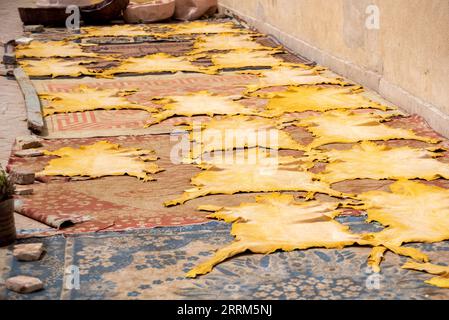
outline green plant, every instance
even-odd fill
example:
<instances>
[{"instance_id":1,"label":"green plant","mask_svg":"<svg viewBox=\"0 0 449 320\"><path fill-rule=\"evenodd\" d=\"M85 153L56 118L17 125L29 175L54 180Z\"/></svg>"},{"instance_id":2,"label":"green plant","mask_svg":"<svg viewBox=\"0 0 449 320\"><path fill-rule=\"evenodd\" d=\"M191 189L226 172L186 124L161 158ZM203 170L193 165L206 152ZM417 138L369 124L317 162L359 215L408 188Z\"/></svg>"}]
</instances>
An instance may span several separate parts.
<instances>
[{"instance_id":1,"label":"green plant","mask_svg":"<svg viewBox=\"0 0 449 320\"><path fill-rule=\"evenodd\" d=\"M0 165L0 202L6 200L11 199L13 196L15 189L14 185L11 179L3 169Z\"/></svg>"}]
</instances>

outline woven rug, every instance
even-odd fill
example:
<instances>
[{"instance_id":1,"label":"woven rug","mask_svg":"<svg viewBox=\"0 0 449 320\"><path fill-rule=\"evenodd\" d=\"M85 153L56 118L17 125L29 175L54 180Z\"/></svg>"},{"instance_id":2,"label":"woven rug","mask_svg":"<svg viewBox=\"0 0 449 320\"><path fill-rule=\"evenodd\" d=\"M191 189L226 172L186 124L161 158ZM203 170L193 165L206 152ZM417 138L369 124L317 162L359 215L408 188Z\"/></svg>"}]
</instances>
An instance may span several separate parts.
<instances>
[{"instance_id":1,"label":"woven rug","mask_svg":"<svg viewBox=\"0 0 449 320\"><path fill-rule=\"evenodd\" d=\"M216 249L230 242L229 225L217 222L211 222L203 225L182 227L159 228L150 230L118 233L114 232L100 233L70 237L56 236L42 239L48 251L41 261L24 263L15 261L6 249L0 250L6 264L1 278L22 274L39 277L45 283L45 290L34 293L22 295L0 290L0 295L7 299L449 299L449 291L423 283L430 275L399 268L407 259L388 253L378 276L372 274L365 262L370 248L348 248L341 250L314 249L305 251L279 252L270 255L250 254L241 255L219 264L211 273L195 279L188 279L183 276L192 267L210 257ZM437 261L449 259L449 242L435 244L423 244L416 246ZM377 227L364 224L361 218L345 217L340 221L349 225L356 233ZM79 270L79 289L65 285L71 281L64 274L64 270L75 270ZM20 242L32 242L37 240L28 239Z\"/></svg>"},{"instance_id":2,"label":"woven rug","mask_svg":"<svg viewBox=\"0 0 449 320\"><path fill-rule=\"evenodd\" d=\"M106 177L95 179L55 177L43 177L33 185L33 195L16 196L16 211L66 233L76 233L131 229L194 224L206 222L205 213L195 209L201 204L230 205L238 205L242 202L253 200L254 194L224 195L210 196L190 201L183 205L168 208L163 206L163 202L177 197L186 189L191 188L190 179L201 170L192 165L177 165L172 163L170 159L170 152L173 145L178 142L171 140L167 134L146 136L127 136L107 138L67 139L48 140L44 141L44 149L53 150L63 147L77 147L94 143L101 140L106 140L127 147L133 147L153 149L160 158L156 163L166 171L153 175L158 181L143 182L133 177L124 176ZM26 169L35 172L41 171L52 157L46 156L27 158L13 157L9 161L8 170Z\"/></svg>"},{"instance_id":3,"label":"woven rug","mask_svg":"<svg viewBox=\"0 0 449 320\"><path fill-rule=\"evenodd\" d=\"M129 90L138 89L138 93L128 99L138 103L151 106L151 98L156 96L179 95L205 90L218 94L229 95L238 95L242 94L246 85L254 83L258 80L256 76L240 74L233 72L226 72L220 75L212 75L181 73L172 75L162 74L155 75L115 77L114 79L97 79L89 77L73 79L61 79L33 80L33 84L38 92L66 92L74 90L81 84L101 88L119 88L123 90ZM127 110L107 111L97 110L93 111L63 114L57 114L45 117L46 131L44 135L48 138L76 138L102 136L113 136L129 134L156 134L170 132L173 128L173 122L169 121L144 129L143 127L149 116L148 112L136 110ZM90 49L101 54L112 54L127 57L131 56L135 57L160 52L176 55L182 55L191 50L192 42L183 41L181 42L153 42L113 44L101 44ZM287 52L278 55L283 61L294 63L312 63L303 58ZM262 37L258 40L262 45L276 47L277 45L274 41L266 37ZM202 64L211 64L206 61Z\"/></svg>"},{"instance_id":4,"label":"woven rug","mask_svg":"<svg viewBox=\"0 0 449 320\"><path fill-rule=\"evenodd\" d=\"M32 186L35 192L31 195L16 197L16 211L66 233L75 233L124 230L143 228L196 224L206 222L205 214L196 210L199 205L208 204L230 206L253 200L253 194L220 195L204 197L187 202L183 205L167 208L163 206L163 202L177 197L185 190L191 188L190 179L200 171L196 166L175 164L170 159L171 150L180 140L169 135L144 135L140 136L124 136L100 138L66 139L53 139L44 141L44 149L55 150L66 146L75 147L92 144L103 139L127 147L132 147L153 149L160 158L157 162L165 171L155 175L157 181L143 183L134 177L122 176L95 179L54 177L44 177ZM391 181L365 180L344 181L334 185L334 189L349 193L373 190L387 190ZM7 170L27 169L36 172L41 171L52 157L46 156L27 158L11 156ZM418 133L429 136L437 136L420 117L413 116L392 121L392 126L412 128ZM306 144L312 140L312 136L302 128L289 127L288 130L296 141ZM392 146L408 145L425 148L424 142L398 140L386 142ZM449 188L448 182L442 178L430 183ZM300 156L301 152L281 151L280 155L291 155ZM449 152L446 152L441 161L449 162ZM332 145L333 148L347 148L348 144ZM324 168L324 164L316 166L315 170L318 171ZM319 194L319 198L326 200L326 196Z\"/></svg>"},{"instance_id":5,"label":"woven rug","mask_svg":"<svg viewBox=\"0 0 449 320\"><path fill-rule=\"evenodd\" d=\"M96 79L90 78L63 80L34 80L33 84L38 92L69 92L75 89L80 85L86 85L90 87L107 88L118 88L122 90L139 90L136 94L127 98L132 101L144 105L153 106L151 98L172 95L183 95L204 90L217 94L230 95L241 95L244 90L244 85L255 82L255 76L233 73L227 73L222 75L180 74L171 75L157 75L121 77L113 79ZM148 112L137 110L96 110L92 111L52 115L44 118L47 131L45 135L48 138L74 138L104 136L114 136L128 134L149 134L170 133L174 128L173 124L181 119L168 120L145 129L144 126L151 116ZM250 99L243 102L250 105L255 102Z\"/></svg>"}]
</instances>

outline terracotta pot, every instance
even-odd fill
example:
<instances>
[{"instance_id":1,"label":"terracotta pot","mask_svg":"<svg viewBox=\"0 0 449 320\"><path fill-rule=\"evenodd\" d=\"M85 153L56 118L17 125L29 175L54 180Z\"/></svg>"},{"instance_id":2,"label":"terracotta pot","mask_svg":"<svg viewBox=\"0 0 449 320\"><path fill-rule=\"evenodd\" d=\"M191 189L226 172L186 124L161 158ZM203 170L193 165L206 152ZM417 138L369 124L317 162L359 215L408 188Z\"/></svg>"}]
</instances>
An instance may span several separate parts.
<instances>
[{"instance_id":1,"label":"terracotta pot","mask_svg":"<svg viewBox=\"0 0 449 320\"><path fill-rule=\"evenodd\" d=\"M103 1L95 5L80 8L82 19L85 22L89 24L103 24L115 19L119 19L122 15L129 3L129 0L103 0Z\"/></svg>"},{"instance_id":2,"label":"terracotta pot","mask_svg":"<svg viewBox=\"0 0 449 320\"><path fill-rule=\"evenodd\" d=\"M18 8L20 17L24 25L37 25L41 24L47 26L64 26L67 18L71 14L65 12L65 8L56 8L58 7L45 8L40 7L34 8L22 8Z\"/></svg>"},{"instance_id":3,"label":"terracotta pot","mask_svg":"<svg viewBox=\"0 0 449 320\"><path fill-rule=\"evenodd\" d=\"M174 18L180 20L186 21L190 21L198 19L204 15L210 15L216 12L218 7L217 0L176 0L176 9L174 14Z\"/></svg>"},{"instance_id":4,"label":"terracotta pot","mask_svg":"<svg viewBox=\"0 0 449 320\"><path fill-rule=\"evenodd\" d=\"M124 19L128 23L147 23L160 21L168 19L172 17L175 11L175 0L163 0L144 2L141 0L131 0L123 15Z\"/></svg>"},{"instance_id":5,"label":"terracotta pot","mask_svg":"<svg viewBox=\"0 0 449 320\"><path fill-rule=\"evenodd\" d=\"M36 6L39 7L47 8L52 7L64 8L70 5L77 5L78 7L94 5L99 3L103 0L37 0L36 2Z\"/></svg>"},{"instance_id":6,"label":"terracotta pot","mask_svg":"<svg viewBox=\"0 0 449 320\"><path fill-rule=\"evenodd\" d=\"M14 199L10 199L5 201L0 202L0 247L8 245L14 242L16 238L16 232L14 218Z\"/></svg>"}]
</instances>

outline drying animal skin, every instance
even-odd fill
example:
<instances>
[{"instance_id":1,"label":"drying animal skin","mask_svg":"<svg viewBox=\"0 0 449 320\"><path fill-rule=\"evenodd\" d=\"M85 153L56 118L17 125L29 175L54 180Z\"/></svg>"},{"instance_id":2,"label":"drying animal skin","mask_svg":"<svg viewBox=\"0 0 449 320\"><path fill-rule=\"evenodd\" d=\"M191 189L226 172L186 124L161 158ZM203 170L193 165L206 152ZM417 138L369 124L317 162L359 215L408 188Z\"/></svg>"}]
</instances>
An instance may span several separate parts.
<instances>
[{"instance_id":1,"label":"drying animal skin","mask_svg":"<svg viewBox=\"0 0 449 320\"><path fill-rule=\"evenodd\" d=\"M449 288L449 266L442 266L429 263L420 263L413 261L409 261L401 267L401 268L414 270L421 271L438 276L425 281L427 283L438 287L445 288Z\"/></svg>"},{"instance_id":2,"label":"drying animal skin","mask_svg":"<svg viewBox=\"0 0 449 320\"><path fill-rule=\"evenodd\" d=\"M80 85L77 89L71 92L62 92L40 93L39 96L41 99L48 100L49 104L43 107L43 115L46 116L57 113L68 113L102 109L106 110L119 109L133 109L144 110L148 112L153 112L157 110L155 108L131 102L125 97L132 94L136 91L129 90L125 91L121 91L117 89L102 89L90 88L84 85Z\"/></svg>"},{"instance_id":3,"label":"drying animal skin","mask_svg":"<svg viewBox=\"0 0 449 320\"><path fill-rule=\"evenodd\" d=\"M19 62L28 76L33 76L37 77L48 76L56 77L61 76L66 76L77 77L83 75L99 75L99 73L88 69L85 65L96 61L74 61L59 59L42 59L40 60L23 60Z\"/></svg>"},{"instance_id":4,"label":"drying animal skin","mask_svg":"<svg viewBox=\"0 0 449 320\"><path fill-rule=\"evenodd\" d=\"M235 69L253 67L273 67L282 65L284 61L275 57L271 55L277 51L254 51L241 49L241 50L232 51L227 53L215 54L211 55L211 60L214 66L209 68L212 70Z\"/></svg>"},{"instance_id":5,"label":"drying animal skin","mask_svg":"<svg viewBox=\"0 0 449 320\"><path fill-rule=\"evenodd\" d=\"M303 169L307 164L298 164L305 159L300 159L292 157L258 157L245 162L238 159L229 162L226 160L214 159L213 164L208 166L203 163L200 167L208 169L201 172L190 181L195 187L187 190L177 199L165 203L166 207L185 203L187 201L212 194L226 194L230 195L240 192L265 192L288 191L304 191L308 192L308 198L312 197L314 193L322 193L338 197L346 196L341 193L331 189L328 184L317 180L314 174Z\"/></svg>"},{"instance_id":6,"label":"drying animal skin","mask_svg":"<svg viewBox=\"0 0 449 320\"><path fill-rule=\"evenodd\" d=\"M38 173L39 176L66 176L70 177L77 176L85 176L93 178L108 176L116 176L127 175L136 177L145 181L156 180L149 174L153 174L162 171L154 162L148 162L157 160L154 151L150 150L131 148L123 148L117 144L113 144L107 141L100 141L93 144L77 148L65 147L52 152L46 150L45 155L51 155L61 157L56 159L51 160L44 170Z\"/></svg>"},{"instance_id":7,"label":"drying animal skin","mask_svg":"<svg viewBox=\"0 0 449 320\"><path fill-rule=\"evenodd\" d=\"M156 34L152 32L148 31L144 28L140 26L130 25L115 25L111 26L91 27L81 27L81 34L77 37L129 37L150 36L155 36Z\"/></svg>"},{"instance_id":8,"label":"drying animal skin","mask_svg":"<svg viewBox=\"0 0 449 320\"><path fill-rule=\"evenodd\" d=\"M253 37L249 35L240 35L221 34L217 35L198 37L195 42L193 51L189 54L194 54L212 51L229 50L238 50L242 49L251 50L260 50L277 51L277 49L275 48L265 46L253 40Z\"/></svg>"},{"instance_id":9,"label":"drying animal skin","mask_svg":"<svg viewBox=\"0 0 449 320\"><path fill-rule=\"evenodd\" d=\"M257 111L246 107L235 100L235 97L214 95L205 91L201 91L190 95L180 96L171 96L154 101L162 106L163 111L152 115L154 121L146 126L150 126L176 115L181 116L207 115L211 117L215 115L236 115L240 114L247 115L256 115Z\"/></svg>"},{"instance_id":10,"label":"drying animal skin","mask_svg":"<svg viewBox=\"0 0 449 320\"><path fill-rule=\"evenodd\" d=\"M246 29L236 28L232 22L220 23L213 23L200 21L196 21L192 22L180 24L174 24L170 26L172 30L165 33L160 36L169 37L179 35L209 34L219 34L223 33L228 34L245 34L251 32Z\"/></svg>"},{"instance_id":11,"label":"drying animal skin","mask_svg":"<svg viewBox=\"0 0 449 320\"><path fill-rule=\"evenodd\" d=\"M190 133L190 140L196 142L195 147L192 153L192 159L196 159L204 153L208 153L213 151L230 150L244 148L260 147L278 150L282 149L299 150L304 150L304 146L295 141L288 133L278 129L273 119L248 117L249 116L231 116L218 119L214 118L209 122L203 124L199 132L195 132L196 129L192 124L186 129L193 132Z\"/></svg>"},{"instance_id":12,"label":"drying animal skin","mask_svg":"<svg viewBox=\"0 0 449 320\"><path fill-rule=\"evenodd\" d=\"M195 163L200 169L207 170L215 168L225 169L232 166L250 165L259 166L260 168L259 172L263 174L270 174L276 171L281 164L283 169L298 170L296 169L306 170L311 169L314 165L313 158L301 157L303 158L298 158L291 156L278 157L278 152L269 149L261 148L250 148L246 149L218 152L212 156Z\"/></svg>"},{"instance_id":13,"label":"drying animal skin","mask_svg":"<svg viewBox=\"0 0 449 320\"><path fill-rule=\"evenodd\" d=\"M287 91L270 93L254 93L250 95L254 96L269 99L266 109L266 116L279 116L285 113L290 113L310 111L316 111L320 112L337 109L358 109L369 108L387 110L387 107L367 99L350 88L326 88L311 86L300 86L298 87L290 87Z\"/></svg>"},{"instance_id":14,"label":"drying animal skin","mask_svg":"<svg viewBox=\"0 0 449 320\"><path fill-rule=\"evenodd\" d=\"M366 210L368 217L367 222L377 221L386 227L382 231L365 235L365 239L375 246L371 255L369 262L374 271L380 271L379 265L382 259L383 252L388 249L398 254L407 256L420 261L428 261L427 256L416 249L411 247L401 247L403 243L418 242L424 242L428 243L444 241L449 239L449 190L442 188L408 180L400 180L390 185L391 192L373 191L363 193L357 196L364 203L359 209ZM415 167L412 161L404 165Z\"/></svg>"},{"instance_id":15,"label":"drying animal skin","mask_svg":"<svg viewBox=\"0 0 449 320\"><path fill-rule=\"evenodd\" d=\"M279 86L288 86L311 85L325 84L342 85L342 86L347 84L340 79L327 77L320 75L320 68L311 68L305 65L303 66L298 65L295 67L285 66L281 66L266 70L253 70L241 71L238 73L253 74L259 77L257 84L252 84L247 86L247 93L251 93L263 88Z\"/></svg>"},{"instance_id":16,"label":"drying animal skin","mask_svg":"<svg viewBox=\"0 0 449 320\"><path fill-rule=\"evenodd\" d=\"M330 183L334 183L346 180L361 179L373 179L377 180L388 179L418 179L433 180L441 177L449 179L449 164L443 163L434 158L439 157L440 153L427 150L408 147L391 148L387 146L365 141L358 145L354 145L352 149L346 150L332 150L326 151L321 154L329 162L326 166L325 171L319 175L322 180ZM320 157L320 153L315 153L316 157Z\"/></svg>"},{"instance_id":17,"label":"drying animal skin","mask_svg":"<svg viewBox=\"0 0 449 320\"><path fill-rule=\"evenodd\" d=\"M331 111L323 114L302 119L294 124L298 126L303 126L314 135L315 139L307 148L315 148L323 145L335 143L353 143L361 141L366 141L400 139L409 139L433 143L439 142L440 140L416 135L411 129L393 128L381 122L394 115L390 114L383 115L370 113L355 113L343 110L341 111Z\"/></svg>"},{"instance_id":18,"label":"drying animal skin","mask_svg":"<svg viewBox=\"0 0 449 320\"><path fill-rule=\"evenodd\" d=\"M123 60L118 67L112 68L105 72L106 76L122 73L131 73L138 74L153 73L170 72L175 73L180 71L185 72L189 72L208 73L207 69L192 64L190 60L185 57L177 57L164 53L157 53L141 57L130 57Z\"/></svg>"},{"instance_id":19,"label":"drying animal skin","mask_svg":"<svg viewBox=\"0 0 449 320\"><path fill-rule=\"evenodd\" d=\"M199 275L209 273L215 265L231 257L249 250L254 253L268 254L280 250L287 251L307 249L313 247L340 248L362 242L359 235L350 232L349 227L345 226L334 220L339 213L339 202L322 202L318 201L300 202L295 201L293 195L271 194L256 197L256 203L243 203L237 207L214 208L210 206L206 206L198 208L208 211L217 211L207 217L219 219L229 223L233 223L231 234L235 237L235 241L229 245L217 251L211 259L199 265L187 273L187 277L195 277Z\"/></svg>"},{"instance_id":20,"label":"drying animal skin","mask_svg":"<svg viewBox=\"0 0 449 320\"><path fill-rule=\"evenodd\" d=\"M89 46L91 45L83 45L76 43L64 41L50 41L46 42L36 41L32 41L31 43L24 45L18 45L15 50L16 58L33 57L41 58L62 57L98 57L97 53L82 51L83 47Z\"/></svg>"}]
</instances>

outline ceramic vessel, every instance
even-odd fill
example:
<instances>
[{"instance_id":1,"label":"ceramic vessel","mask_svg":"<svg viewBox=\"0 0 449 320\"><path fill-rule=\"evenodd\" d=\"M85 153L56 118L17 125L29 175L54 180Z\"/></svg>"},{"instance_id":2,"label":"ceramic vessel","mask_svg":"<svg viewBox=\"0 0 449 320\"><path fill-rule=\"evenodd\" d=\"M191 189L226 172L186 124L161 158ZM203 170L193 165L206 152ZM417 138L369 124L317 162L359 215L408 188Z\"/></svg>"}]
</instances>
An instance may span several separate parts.
<instances>
[{"instance_id":1,"label":"ceramic vessel","mask_svg":"<svg viewBox=\"0 0 449 320\"><path fill-rule=\"evenodd\" d=\"M148 2L141 1L131 0L123 15L124 19L127 23L148 23L166 20L172 17L175 11L175 0L166 0L146 1Z\"/></svg>"},{"instance_id":2,"label":"ceramic vessel","mask_svg":"<svg viewBox=\"0 0 449 320\"><path fill-rule=\"evenodd\" d=\"M14 242L16 238L16 232L14 218L14 199L11 199L0 202L0 247L8 245Z\"/></svg>"}]
</instances>

